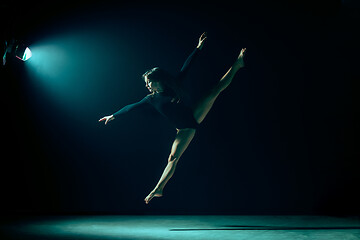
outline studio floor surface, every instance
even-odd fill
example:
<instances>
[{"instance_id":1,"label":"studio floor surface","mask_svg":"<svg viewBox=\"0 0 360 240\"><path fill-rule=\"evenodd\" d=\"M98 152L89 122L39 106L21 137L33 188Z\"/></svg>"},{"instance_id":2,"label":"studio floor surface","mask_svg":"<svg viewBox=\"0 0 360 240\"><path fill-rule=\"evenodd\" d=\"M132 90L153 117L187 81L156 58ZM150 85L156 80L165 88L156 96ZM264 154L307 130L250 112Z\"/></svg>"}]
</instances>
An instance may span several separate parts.
<instances>
[{"instance_id":1,"label":"studio floor surface","mask_svg":"<svg viewBox=\"0 0 360 240\"><path fill-rule=\"evenodd\" d=\"M0 228L0 240L11 239L19 239L23 240L30 239L97 239L101 240L120 239L128 240L137 239L147 240L152 239L196 239L209 240L213 239L260 240L285 240L293 239L300 240L304 239L343 240L360 240L360 218L356 217L301 216L118 216L112 215L96 216L73 216L31 217L12 219L3 219Z\"/></svg>"}]
</instances>

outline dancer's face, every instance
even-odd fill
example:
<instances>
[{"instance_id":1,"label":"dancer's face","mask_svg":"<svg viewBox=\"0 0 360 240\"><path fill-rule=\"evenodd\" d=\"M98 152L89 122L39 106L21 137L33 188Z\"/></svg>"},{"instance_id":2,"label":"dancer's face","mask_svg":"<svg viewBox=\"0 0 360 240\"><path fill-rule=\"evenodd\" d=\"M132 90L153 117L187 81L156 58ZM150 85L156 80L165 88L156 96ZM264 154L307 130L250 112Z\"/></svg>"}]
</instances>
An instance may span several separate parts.
<instances>
[{"instance_id":1,"label":"dancer's face","mask_svg":"<svg viewBox=\"0 0 360 240\"><path fill-rule=\"evenodd\" d=\"M147 75L145 78L145 85L147 89L151 92L158 92L162 91L162 87L160 83L161 82L154 82L148 79Z\"/></svg>"}]
</instances>

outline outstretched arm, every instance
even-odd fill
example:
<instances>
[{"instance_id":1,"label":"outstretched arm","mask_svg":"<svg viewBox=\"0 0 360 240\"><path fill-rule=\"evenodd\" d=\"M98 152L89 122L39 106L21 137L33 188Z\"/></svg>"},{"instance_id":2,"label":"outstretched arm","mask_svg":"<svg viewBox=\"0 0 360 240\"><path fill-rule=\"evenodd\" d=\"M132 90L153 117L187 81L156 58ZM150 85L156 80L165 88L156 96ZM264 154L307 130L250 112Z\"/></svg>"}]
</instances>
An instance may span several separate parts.
<instances>
[{"instance_id":1,"label":"outstretched arm","mask_svg":"<svg viewBox=\"0 0 360 240\"><path fill-rule=\"evenodd\" d=\"M123 114L133 111L133 110L146 108L148 105L148 101L147 96L140 101L136 103L130 104L124 107L118 111L111 115L103 117L104 118L99 119L99 122L104 121L105 121L105 125L110 121L114 120L115 118Z\"/></svg>"},{"instance_id":2,"label":"outstretched arm","mask_svg":"<svg viewBox=\"0 0 360 240\"><path fill-rule=\"evenodd\" d=\"M196 57L197 57L199 52L202 48L205 41L207 37L206 33L205 32L200 36L199 41L197 46L194 50L189 56L186 60L181 69L178 78L178 80L181 81L184 79L191 65L191 64Z\"/></svg>"}]
</instances>

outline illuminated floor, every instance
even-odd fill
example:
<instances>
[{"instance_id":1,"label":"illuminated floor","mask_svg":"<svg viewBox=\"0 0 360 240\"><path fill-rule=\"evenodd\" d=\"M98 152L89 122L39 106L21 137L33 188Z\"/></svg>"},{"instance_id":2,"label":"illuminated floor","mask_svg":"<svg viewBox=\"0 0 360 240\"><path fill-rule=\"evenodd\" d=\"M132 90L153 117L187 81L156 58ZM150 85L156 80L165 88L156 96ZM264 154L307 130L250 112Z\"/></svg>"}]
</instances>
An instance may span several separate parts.
<instances>
[{"instance_id":1,"label":"illuminated floor","mask_svg":"<svg viewBox=\"0 0 360 240\"><path fill-rule=\"evenodd\" d=\"M285 240L293 239L300 240L304 239L309 240L317 239L330 240L356 240L360 239L360 218L352 217L345 218L312 216L64 216L58 217L30 217L20 220L3 222L0 227L0 240L11 239L19 239L23 240L30 239L100 239L98 240L121 239L127 240L136 239L140 239L144 240L153 239L195 239L210 240L214 239L245 240Z\"/></svg>"}]
</instances>

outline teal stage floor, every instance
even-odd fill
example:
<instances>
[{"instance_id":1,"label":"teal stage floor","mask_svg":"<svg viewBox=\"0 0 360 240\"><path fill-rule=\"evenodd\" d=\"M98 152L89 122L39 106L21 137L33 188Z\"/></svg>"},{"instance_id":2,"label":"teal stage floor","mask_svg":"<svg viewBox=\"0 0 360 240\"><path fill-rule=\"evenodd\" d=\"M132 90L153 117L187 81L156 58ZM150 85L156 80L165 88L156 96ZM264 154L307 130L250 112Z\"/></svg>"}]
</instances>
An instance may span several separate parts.
<instances>
[{"instance_id":1,"label":"teal stage floor","mask_svg":"<svg viewBox=\"0 0 360 240\"><path fill-rule=\"evenodd\" d=\"M19 239L23 240L32 239L72 239L76 240L85 239L114 240L120 239L127 240L177 239L227 240L288 240L293 239L300 240L304 239L309 240L360 240L360 217L299 216L126 216L110 215L102 216L96 215L94 216L77 216L27 217L3 220L0 229L0 240L11 239Z\"/></svg>"}]
</instances>

